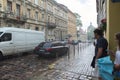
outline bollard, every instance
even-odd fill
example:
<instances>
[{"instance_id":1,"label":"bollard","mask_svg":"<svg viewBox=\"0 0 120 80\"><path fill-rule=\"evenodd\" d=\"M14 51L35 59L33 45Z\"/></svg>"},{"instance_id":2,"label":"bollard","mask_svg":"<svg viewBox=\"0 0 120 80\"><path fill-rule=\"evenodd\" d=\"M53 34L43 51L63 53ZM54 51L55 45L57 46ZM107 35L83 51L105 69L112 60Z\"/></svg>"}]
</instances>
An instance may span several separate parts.
<instances>
[{"instance_id":1,"label":"bollard","mask_svg":"<svg viewBox=\"0 0 120 80\"><path fill-rule=\"evenodd\" d=\"M56 53L56 60L58 60L58 53Z\"/></svg>"},{"instance_id":2,"label":"bollard","mask_svg":"<svg viewBox=\"0 0 120 80\"><path fill-rule=\"evenodd\" d=\"M68 51L67 54L69 60L70 58L70 44L68 47Z\"/></svg>"},{"instance_id":3,"label":"bollard","mask_svg":"<svg viewBox=\"0 0 120 80\"><path fill-rule=\"evenodd\" d=\"M75 45L73 45L74 49L74 58L75 56Z\"/></svg>"},{"instance_id":4,"label":"bollard","mask_svg":"<svg viewBox=\"0 0 120 80\"><path fill-rule=\"evenodd\" d=\"M79 53L81 49L81 42L79 45Z\"/></svg>"},{"instance_id":5,"label":"bollard","mask_svg":"<svg viewBox=\"0 0 120 80\"><path fill-rule=\"evenodd\" d=\"M78 44L78 55L79 53L79 42Z\"/></svg>"}]
</instances>

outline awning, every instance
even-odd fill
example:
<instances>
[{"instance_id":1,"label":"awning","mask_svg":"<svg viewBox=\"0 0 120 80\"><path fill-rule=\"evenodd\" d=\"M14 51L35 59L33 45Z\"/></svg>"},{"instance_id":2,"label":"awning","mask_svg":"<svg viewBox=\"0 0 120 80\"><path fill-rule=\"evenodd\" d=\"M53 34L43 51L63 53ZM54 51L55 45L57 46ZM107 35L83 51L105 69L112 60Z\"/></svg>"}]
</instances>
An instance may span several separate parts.
<instances>
[{"instance_id":1,"label":"awning","mask_svg":"<svg viewBox=\"0 0 120 80\"><path fill-rule=\"evenodd\" d=\"M112 0L112 2L120 2L120 0Z\"/></svg>"}]
</instances>

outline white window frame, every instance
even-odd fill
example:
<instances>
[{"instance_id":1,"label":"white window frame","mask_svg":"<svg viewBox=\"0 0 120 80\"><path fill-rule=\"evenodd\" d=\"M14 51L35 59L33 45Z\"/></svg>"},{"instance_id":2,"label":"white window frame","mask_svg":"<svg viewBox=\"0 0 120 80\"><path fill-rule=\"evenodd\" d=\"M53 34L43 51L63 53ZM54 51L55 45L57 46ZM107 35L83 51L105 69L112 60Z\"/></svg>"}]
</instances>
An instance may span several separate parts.
<instances>
[{"instance_id":1,"label":"white window frame","mask_svg":"<svg viewBox=\"0 0 120 80\"><path fill-rule=\"evenodd\" d=\"M32 10L28 9L27 10L27 17L30 18L30 11Z\"/></svg>"},{"instance_id":2,"label":"white window frame","mask_svg":"<svg viewBox=\"0 0 120 80\"><path fill-rule=\"evenodd\" d=\"M35 4L38 5L38 0L35 0Z\"/></svg>"},{"instance_id":3,"label":"white window frame","mask_svg":"<svg viewBox=\"0 0 120 80\"><path fill-rule=\"evenodd\" d=\"M38 20L38 14L39 14L36 10L35 15L35 20Z\"/></svg>"},{"instance_id":4,"label":"white window frame","mask_svg":"<svg viewBox=\"0 0 120 80\"><path fill-rule=\"evenodd\" d=\"M12 11L12 2L7 0L7 11Z\"/></svg>"}]
</instances>

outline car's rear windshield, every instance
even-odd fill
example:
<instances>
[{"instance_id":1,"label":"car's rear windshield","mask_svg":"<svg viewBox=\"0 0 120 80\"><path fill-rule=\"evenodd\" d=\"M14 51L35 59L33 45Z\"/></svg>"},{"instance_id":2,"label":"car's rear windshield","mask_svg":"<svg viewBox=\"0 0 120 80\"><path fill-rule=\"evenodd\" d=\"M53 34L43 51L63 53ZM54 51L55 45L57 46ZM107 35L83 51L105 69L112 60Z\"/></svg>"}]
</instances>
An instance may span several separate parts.
<instances>
[{"instance_id":1,"label":"car's rear windshield","mask_svg":"<svg viewBox=\"0 0 120 80\"><path fill-rule=\"evenodd\" d=\"M0 36L2 33L4 32L0 32Z\"/></svg>"},{"instance_id":2,"label":"car's rear windshield","mask_svg":"<svg viewBox=\"0 0 120 80\"><path fill-rule=\"evenodd\" d=\"M39 47L44 47L42 46L46 43L44 42L43 42L39 44Z\"/></svg>"},{"instance_id":3,"label":"car's rear windshield","mask_svg":"<svg viewBox=\"0 0 120 80\"><path fill-rule=\"evenodd\" d=\"M51 47L52 44L50 43L45 43L43 46L43 48L47 48Z\"/></svg>"}]
</instances>

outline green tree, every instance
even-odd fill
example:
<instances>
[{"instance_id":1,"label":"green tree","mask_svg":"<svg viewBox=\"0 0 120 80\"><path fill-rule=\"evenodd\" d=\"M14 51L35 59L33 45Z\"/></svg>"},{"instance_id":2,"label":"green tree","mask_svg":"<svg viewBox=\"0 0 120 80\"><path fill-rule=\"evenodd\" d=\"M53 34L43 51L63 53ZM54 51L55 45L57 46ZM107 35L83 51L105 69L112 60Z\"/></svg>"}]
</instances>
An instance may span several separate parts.
<instances>
[{"instance_id":1,"label":"green tree","mask_svg":"<svg viewBox=\"0 0 120 80\"><path fill-rule=\"evenodd\" d=\"M76 23L77 27L82 27L82 24L81 17L78 13L74 13L76 17Z\"/></svg>"}]
</instances>

